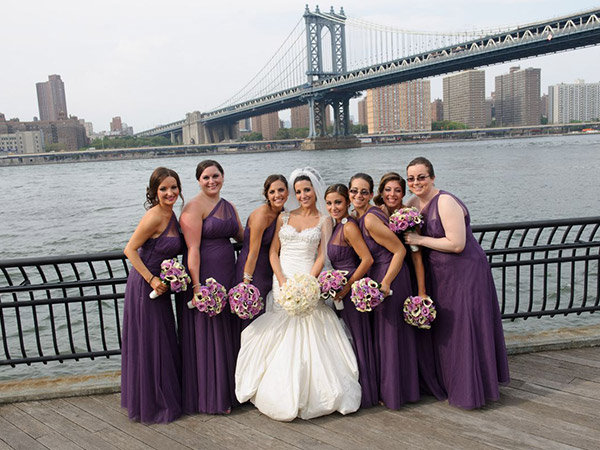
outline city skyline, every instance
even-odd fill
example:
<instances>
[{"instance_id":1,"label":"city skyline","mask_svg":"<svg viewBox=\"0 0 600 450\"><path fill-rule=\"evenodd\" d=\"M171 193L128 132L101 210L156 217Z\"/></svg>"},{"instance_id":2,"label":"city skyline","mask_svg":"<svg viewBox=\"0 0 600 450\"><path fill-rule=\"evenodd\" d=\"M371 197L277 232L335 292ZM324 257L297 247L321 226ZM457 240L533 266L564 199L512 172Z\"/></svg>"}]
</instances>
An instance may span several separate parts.
<instances>
[{"instance_id":1,"label":"city skyline","mask_svg":"<svg viewBox=\"0 0 600 450\"><path fill-rule=\"evenodd\" d=\"M20 43L8 47L6 56L10 70L0 72L0 113L27 121L38 115L35 83L53 74L59 74L65 84L70 113L93 123L97 130L107 130L112 117L120 114L137 131L185 118L187 112L209 110L219 105L253 77L301 18L306 1L279 2L262 0L247 3L236 1L214 5L175 0L169 4L169 14L156 2L102 2L103 8L81 14L79 3L65 0L49 4L35 0L32 6L11 2L4 10L10 19L0 30L1 40ZM473 4L463 1L448 2L432 1L424 5L412 5L409 11L403 2L376 0L366 3L354 0L319 4L322 10L344 7L347 16L412 30L458 31L522 24L594 8L590 1L575 1L571 3L511 0L501 3L484 1ZM578 50L486 67L486 98L494 88L495 76L508 72L510 66L542 68L541 90L546 93L548 86L582 79L591 83L600 81L600 47ZM431 100L442 97L442 76L431 78ZM350 114L358 118L356 102L352 103ZM311 10L317 5L309 3Z\"/></svg>"}]
</instances>

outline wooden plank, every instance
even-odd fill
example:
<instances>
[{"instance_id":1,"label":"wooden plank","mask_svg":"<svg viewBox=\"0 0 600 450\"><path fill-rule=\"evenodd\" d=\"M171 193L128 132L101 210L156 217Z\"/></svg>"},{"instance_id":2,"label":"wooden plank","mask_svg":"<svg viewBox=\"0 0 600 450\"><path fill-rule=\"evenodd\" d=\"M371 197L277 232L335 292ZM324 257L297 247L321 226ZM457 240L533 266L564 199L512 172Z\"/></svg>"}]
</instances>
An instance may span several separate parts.
<instances>
[{"instance_id":1,"label":"wooden plank","mask_svg":"<svg viewBox=\"0 0 600 450\"><path fill-rule=\"evenodd\" d=\"M70 441L85 449L89 448L104 449L114 449L115 447L101 439L94 436L85 429L67 419L59 414L55 413L51 406L55 400L47 400L49 401L30 402L18 404L18 408L41 421L45 423L60 435L66 444Z\"/></svg>"},{"instance_id":2,"label":"wooden plank","mask_svg":"<svg viewBox=\"0 0 600 450\"><path fill-rule=\"evenodd\" d=\"M551 352L544 352L538 353L535 355L541 359L546 358L563 362L569 366L576 365L594 369L599 369L600 369L600 361L593 360L589 358L590 351L585 357L570 354L565 352L557 351ZM598 372L597 370L593 372Z\"/></svg>"},{"instance_id":3,"label":"wooden plank","mask_svg":"<svg viewBox=\"0 0 600 450\"><path fill-rule=\"evenodd\" d=\"M585 348L581 348L569 349L568 354L592 361L600 361L600 347L589 347Z\"/></svg>"},{"instance_id":4,"label":"wooden plank","mask_svg":"<svg viewBox=\"0 0 600 450\"><path fill-rule=\"evenodd\" d=\"M26 432L30 436L35 439L37 439L47 434L53 434L55 432L43 422L36 419L20 409L14 404L8 404L0 407L0 414L3 418L11 423L16 427Z\"/></svg>"},{"instance_id":5,"label":"wooden plank","mask_svg":"<svg viewBox=\"0 0 600 450\"><path fill-rule=\"evenodd\" d=\"M131 421L124 415L106 406L100 401L97 400L93 397L87 396L85 397L76 397L65 399L69 402L76 406L85 410L99 419L128 434L133 438L139 440L149 447L159 449L169 448L169 450L184 449L190 448L177 443L166 437L161 433L150 428L146 425Z\"/></svg>"},{"instance_id":6,"label":"wooden plank","mask_svg":"<svg viewBox=\"0 0 600 450\"><path fill-rule=\"evenodd\" d=\"M66 418L81 427L91 432L98 432L111 426L105 422L99 421L96 417L84 410L62 399L56 399L47 404L52 408L52 410Z\"/></svg>"},{"instance_id":7,"label":"wooden plank","mask_svg":"<svg viewBox=\"0 0 600 450\"><path fill-rule=\"evenodd\" d=\"M17 450L41 450L46 448L34 439L28 434L15 426L6 420L0 415L0 435L2 440L11 448Z\"/></svg>"}]
</instances>

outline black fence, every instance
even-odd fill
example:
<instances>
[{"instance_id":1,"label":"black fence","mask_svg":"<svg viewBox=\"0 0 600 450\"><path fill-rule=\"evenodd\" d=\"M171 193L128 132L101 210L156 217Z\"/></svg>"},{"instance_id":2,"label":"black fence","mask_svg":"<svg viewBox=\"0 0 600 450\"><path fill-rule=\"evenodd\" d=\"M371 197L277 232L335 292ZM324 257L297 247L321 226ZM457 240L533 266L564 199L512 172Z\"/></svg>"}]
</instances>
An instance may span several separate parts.
<instances>
[{"instance_id":1,"label":"black fence","mask_svg":"<svg viewBox=\"0 0 600 450\"><path fill-rule=\"evenodd\" d=\"M13 366L40 362L91 359L121 354L121 321L125 286L129 269L128 264L122 253L103 253L99 254L58 257L18 259L0 262L0 329L2 340L0 366ZM473 226L474 233L488 256L496 284L503 320L523 318L588 313L600 310L599 262L600 258L600 217Z\"/></svg>"}]
</instances>

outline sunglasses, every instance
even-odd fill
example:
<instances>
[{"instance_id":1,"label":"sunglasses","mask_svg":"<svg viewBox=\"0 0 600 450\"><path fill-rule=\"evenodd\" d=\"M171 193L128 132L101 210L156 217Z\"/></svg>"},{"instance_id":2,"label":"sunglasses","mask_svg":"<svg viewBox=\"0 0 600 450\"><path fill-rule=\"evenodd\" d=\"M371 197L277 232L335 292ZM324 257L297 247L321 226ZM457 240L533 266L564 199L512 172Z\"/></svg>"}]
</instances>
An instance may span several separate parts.
<instances>
[{"instance_id":1,"label":"sunglasses","mask_svg":"<svg viewBox=\"0 0 600 450\"><path fill-rule=\"evenodd\" d=\"M430 177L429 175L419 175L416 177L411 177L413 176L407 177L406 181L409 183L413 183L413 182L417 181L421 182Z\"/></svg>"}]
</instances>

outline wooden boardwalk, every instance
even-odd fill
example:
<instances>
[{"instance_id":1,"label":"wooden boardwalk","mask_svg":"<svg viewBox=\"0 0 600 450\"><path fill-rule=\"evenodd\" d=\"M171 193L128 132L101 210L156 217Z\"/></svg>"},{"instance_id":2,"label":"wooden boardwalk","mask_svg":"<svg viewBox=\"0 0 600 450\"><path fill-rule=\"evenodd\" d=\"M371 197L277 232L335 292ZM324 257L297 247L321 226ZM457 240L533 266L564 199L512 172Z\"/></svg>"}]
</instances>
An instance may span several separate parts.
<instances>
[{"instance_id":1,"label":"wooden boardwalk","mask_svg":"<svg viewBox=\"0 0 600 450\"><path fill-rule=\"evenodd\" d=\"M463 411L428 398L396 412L378 406L349 416L336 414L308 421L296 420L290 423L280 423L263 416L251 404L237 409L227 416L188 415L168 425L144 425L129 421L119 402L119 394L98 395L0 405L0 449L144 449L149 448L173 450L195 448L225 449L260 448L292 449L297 448L343 449L388 448L575 448L600 449L600 347L588 348L515 355L509 357L512 380L510 385L501 389L501 400L481 410Z\"/></svg>"}]
</instances>

